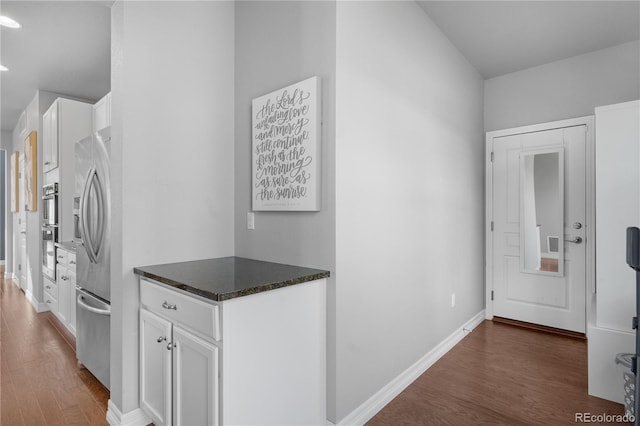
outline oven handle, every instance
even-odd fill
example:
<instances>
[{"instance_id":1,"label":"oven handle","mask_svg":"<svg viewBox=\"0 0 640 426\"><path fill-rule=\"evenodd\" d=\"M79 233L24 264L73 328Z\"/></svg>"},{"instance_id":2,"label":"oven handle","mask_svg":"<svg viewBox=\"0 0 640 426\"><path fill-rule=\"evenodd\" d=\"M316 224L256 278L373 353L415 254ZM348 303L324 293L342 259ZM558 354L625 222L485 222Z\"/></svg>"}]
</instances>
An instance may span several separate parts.
<instances>
[{"instance_id":1,"label":"oven handle","mask_svg":"<svg viewBox=\"0 0 640 426\"><path fill-rule=\"evenodd\" d=\"M85 296L83 294L79 294L77 297L77 305L83 309L100 315L110 316L111 310L110 312L110 307L105 308L107 309L102 309L94 307L89 305L85 302L84 301Z\"/></svg>"},{"instance_id":2,"label":"oven handle","mask_svg":"<svg viewBox=\"0 0 640 426\"><path fill-rule=\"evenodd\" d=\"M50 195L43 195L42 198L43 200L47 200L54 199L54 201L57 197L57 194L52 194Z\"/></svg>"}]
</instances>

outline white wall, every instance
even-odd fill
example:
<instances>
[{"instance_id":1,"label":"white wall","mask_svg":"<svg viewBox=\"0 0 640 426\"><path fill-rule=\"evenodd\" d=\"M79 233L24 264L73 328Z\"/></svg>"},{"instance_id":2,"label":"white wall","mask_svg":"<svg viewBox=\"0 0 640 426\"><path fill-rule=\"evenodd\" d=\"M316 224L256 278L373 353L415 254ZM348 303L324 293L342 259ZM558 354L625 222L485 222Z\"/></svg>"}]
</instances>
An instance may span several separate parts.
<instances>
[{"instance_id":1,"label":"white wall","mask_svg":"<svg viewBox=\"0 0 640 426\"><path fill-rule=\"evenodd\" d=\"M335 295L335 123L335 2L244 2L236 2L235 99L236 104L235 131L235 248L237 256L331 270L332 276L328 279L327 294L327 351L328 410L333 412L335 403ZM247 230L246 216L251 207L251 99L315 75L320 76L322 88L322 198L320 212L255 212L255 230Z\"/></svg>"},{"instance_id":2,"label":"white wall","mask_svg":"<svg viewBox=\"0 0 640 426\"><path fill-rule=\"evenodd\" d=\"M335 127L335 2L273 1L243 1L236 3L235 122L236 141L235 146L236 213L235 232L237 255L259 259L322 268L331 268L335 261L335 194L334 147ZM247 230L246 215L251 209L251 103L252 99L315 75L320 76L322 87L322 189L321 210L317 212L255 212L255 230Z\"/></svg>"},{"instance_id":3,"label":"white wall","mask_svg":"<svg viewBox=\"0 0 640 426\"><path fill-rule=\"evenodd\" d=\"M177 1L139 2L117 1L112 8L112 239L111 400L123 414L138 408L138 282L132 270L136 266L226 256L234 254L233 215L234 203L234 51L234 2L193 2Z\"/></svg>"},{"instance_id":4,"label":"white wall","mask_svg":"<svg viewBox=\"0 0 640 426\"><path fill-rule=\"evenodd\" d=\"M577 117L593 115L594 107L638 99L640 94L640 41L635 41L498 77L486 80L484 105L485 113L485 131L490 131Z\"/></svg>"},{"instance_id":5,"label":"white wall","mask_svg":"<svg viewBox=\"0 0 640 426\"><path fill-rule=\"evenodd\" d=\"M10 203L11 191L10 186L11 178L10 174L12 169L10 164L11 156L13 153L12 133L10 132L3 131L0 136L0 149L5 150L5 165L6 169L5 173L6 185L6 189L4 209L4 222L0 224L4 229L4 235L5 239L0 243L5 245L5 275L8 276L13 272L13 214L11 211L11 201Z\"/></svg>"},{"instance_id":6,"label":"white wall","mask_svg":"<svg viewBox=\"0 0 640 426\"><path fill-rule=\"evenodd\" d=\"M433 348L456 329L484 308L483 145L483 80L415 2L337 2L336 107L336 313L337 405L332 420L341 420ZM456 308L450 306L453 291L457 298Z\"/></svg>"}]
</instances>

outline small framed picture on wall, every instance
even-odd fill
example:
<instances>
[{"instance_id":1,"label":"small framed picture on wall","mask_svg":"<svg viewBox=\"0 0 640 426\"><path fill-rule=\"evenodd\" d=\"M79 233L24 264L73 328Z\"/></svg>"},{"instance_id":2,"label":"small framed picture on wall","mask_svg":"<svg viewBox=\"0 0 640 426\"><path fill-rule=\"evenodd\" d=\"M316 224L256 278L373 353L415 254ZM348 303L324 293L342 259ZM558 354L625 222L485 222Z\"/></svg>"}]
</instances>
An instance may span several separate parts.
<instances>
[{"instance_id":1,"label":"small framed picture on wall","mask_svg":"<svg viewBox=\"0 0 640 426\"><path fill-rule=\"evenodd\" d=\"M37 131L32 131L27 137L24 142L25 164L25 180L24 185L26 211L37 211Z\"/></svg>"}]
</instances>

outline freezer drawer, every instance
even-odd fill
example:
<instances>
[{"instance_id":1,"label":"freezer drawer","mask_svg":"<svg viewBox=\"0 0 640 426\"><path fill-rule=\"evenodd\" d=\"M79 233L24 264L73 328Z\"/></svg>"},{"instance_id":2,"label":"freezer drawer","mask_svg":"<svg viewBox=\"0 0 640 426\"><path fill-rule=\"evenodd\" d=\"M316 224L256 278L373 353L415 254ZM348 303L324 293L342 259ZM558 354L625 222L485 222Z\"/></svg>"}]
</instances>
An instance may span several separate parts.
<instances>
[{"instance_id":1,"label":"freezer drawer","mask_svg":"<svg viewBox=\"0 0 640 426\"><path fill-rule=\"evenodd\" d=\"M110 387L110 305L80 288L76 288L76 357L108 390Z\"/></svg>"}]
</instances>

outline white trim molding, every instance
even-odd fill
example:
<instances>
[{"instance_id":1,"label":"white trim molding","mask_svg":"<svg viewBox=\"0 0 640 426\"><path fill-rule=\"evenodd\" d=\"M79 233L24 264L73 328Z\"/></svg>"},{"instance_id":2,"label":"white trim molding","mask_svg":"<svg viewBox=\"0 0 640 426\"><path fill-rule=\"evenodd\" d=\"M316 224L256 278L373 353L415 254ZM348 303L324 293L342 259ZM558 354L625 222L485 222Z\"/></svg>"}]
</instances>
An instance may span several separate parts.
<instances>
[{"instance_id":1,"label":"white trim molding","mask_svg":"<svg viewBox=\"0 0 640 426\"><path fill-rule=\"evenodd\" d=\"M17 282L17 276L12 272L5 272L4 277L4 279L13 281L15 285L19 287L18 283Z\"/></svg>"},{"instance_id":2,"label":"white trim molding","mask_svg":"<svg viewBox=\"0 0 640 426\"><path fill-rule=\"evenodd\" d=\"M151 424L152 421L140 407L127 413L123 414L111 399L108 400L108 408L106 418L108 423L112 426L145 426Z\"/></svg>"},{"instance_id":3,"label":"white trim molding","mask_svg":"<svg viewBox=\"0 0 640 426\"><path fill-rule=\"evenodd\" d=\"M359 426L363 425L372 418L383 408L404 390L421 375L465 337L470 332L485 320L485 310L482 310L447 337L415 363L391 381L347 416L337 423L337 425L350 426ZM326 425L333 425L328 420Z\"/></svg>"}]
</instances>

